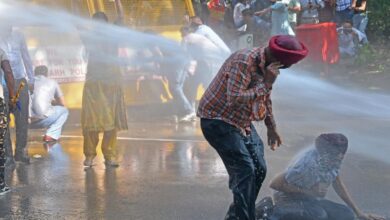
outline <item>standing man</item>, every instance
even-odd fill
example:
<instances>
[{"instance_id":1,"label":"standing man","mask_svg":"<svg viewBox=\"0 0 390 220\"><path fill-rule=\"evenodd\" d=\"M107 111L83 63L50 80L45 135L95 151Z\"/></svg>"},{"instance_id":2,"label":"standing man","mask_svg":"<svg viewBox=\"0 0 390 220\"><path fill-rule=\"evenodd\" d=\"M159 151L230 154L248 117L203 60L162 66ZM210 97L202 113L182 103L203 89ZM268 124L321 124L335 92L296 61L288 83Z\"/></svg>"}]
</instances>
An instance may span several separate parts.
<instances>
[{"instance_id":1,"label":"standing man","mask_svg":"<svg viewBox=\"0 0 390 220\"><path fill-rule=\"evenodd\" d=\"M352 0L336 0L335 20L340 27L345 21L347 21L351 20L353 15L352 4Z\"/></svg>"},{"instance_id":2,"label":"standing man","mask_svg":"<svg viewBox=\"0 0 390 220\"><path fill-rule=\"evenodd\" d=\"M290 0L288 7L289 15L288 17L291 28L295 31L296 26L297 28L298 20L298 14L301 10L301 5L299 0Z\"/></svg>"},{"instance_id":3,"label":"standing man","mask_svg":"<svg viewBox=\"0 0 390 220\"><path fill-rule=\"evenodd\" d=\"M255 202L266 173L263 143L251 122L264 120L267 129L268 143L272 150L281 145L282 141L277 131L272 109L271 94L272 86L276 79L280 68L287 68L304 58L308 52L305 46L294 37L285 35L280 35L272 37L267 48L244 49L236 52L227 59L201 99L197 113L201 120L201 129L207 141L218 153L223 161L229 175L229 187L233 193L234 200L230 207L225 219L255 220Z\"/></svg>"},{"instance_id":4,"label":"standing man","mask_svg":"<svg viewBox=\"0 0 390 220\"><path fill-rule=\"evenodd\" d=\"M0 196L10 191L9 187L5 184L5 174L6 152L4 142L5 135L8 133L8 116L9 110L6 105L4 97L3 87L0 83ZM9 107L12 109L14 106L15 101L14 94L14 80L12 70L8 59L5 52L0 47L0 67L1 65L0 74L1 78L4 76L8 89L9 96L8 100L11 100Z\"/></svg>"},{"instance_id":5,"label":"standing man","mask_svg":"<svg viewBox=\"0 0 390 220\"><path fill-rule=\"evenodd\" d=\"M35 78L34 91L32 96L31 111L31 127L36 128L47 128L46 134L44 135L43 140L45 142L56 142L61 136L62 128L68 117L68 110L65 106L64 96L57 82L54 80L47 78L48 74L48 68L45 66L39 66L35 68ZM54 106L52 104L54 100Z\"/></svg>"},{"instance_id":6,"label":"standing man","mask_svg":"<svg viewBox=\"0 0 390 220\"><path fill-rule=\"evenodd\" d=\"M83 40L88 54L88 63L85 83L83 91L82 104L81 121L84 139L84 153L85 157L84 166L89 167L93 166L93 161L97 154L96 149L99 142L99 133L103 132L102 150L105 160L106 167L118 167L119 165L116 159L117 132L121 130L127 130L127 116L122 85L122 77L119 64L114 61L118 56L118 46L101 38L87 38ZM108 18L104 12L96 12L93 16L93 20L97 21L96 25L103 25L108 23ZM97 26L95 31L99 30ZM95 35L100 34L97 31Z\"/></svg>"},{"instance_id":7,"label":"standing man","mask_svg":"<svg viewBox=\"0 0 390 220\"><path fill-rule=\"evenodd\" d=\"M28 51L25 39L22 33L13 30L11 26L2 27L0 31L0 48L4 50L8 57L14 75L15 85L17 88L22 82L26 84L33 85L34 80L32 63ZM29 99L29 95L28 86L25 86L20 94L19 99L21 105L19 109L13 113L15 117L16 131L16 142L15 161L26 163L30 162L26 148L28 135ZM8 158L11 163L13 162L12 144L9 131L5 139L5 144Z\"/></svg>"}]
</instances>

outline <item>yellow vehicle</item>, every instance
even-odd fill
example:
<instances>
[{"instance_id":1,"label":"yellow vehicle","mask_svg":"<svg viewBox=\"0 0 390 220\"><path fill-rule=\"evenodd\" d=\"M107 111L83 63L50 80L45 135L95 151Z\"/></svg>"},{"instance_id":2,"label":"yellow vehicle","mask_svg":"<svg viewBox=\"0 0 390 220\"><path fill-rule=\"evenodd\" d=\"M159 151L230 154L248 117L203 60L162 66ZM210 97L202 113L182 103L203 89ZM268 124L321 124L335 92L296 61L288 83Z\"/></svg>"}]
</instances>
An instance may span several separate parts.
<instances>
[{"instance_id":1,"label":"yellow vehicle","mask_svg":"<svg viewBox=\"0 0 390 220\"><path fill-rule=\"evenodd\" d=\"M180 41L179 27L183 24L183 19L185 14L192 16L194 12L191 0L121 0L123 11L118 7L118 3L114 0L31 0L35 3L47 7L61 9L85 17L89 17L94 13L98 11L103 11L108 15L110 22L114 22L118 17L118 13L122 13L124 25L134 29L142 31L147 29L152 30L166 37ZM133 105L163 102L170 98L166 83L161 80L145 80L141 82L130 78L125 82L126 94L126 101L128 105ZM65 99L69 108L80 108L81 106L83 84L82 79L68 82L61 82L61 86L65 95ZM39 51L40 47L43 43L50 44L54 48L60 47L55 44L62 39L68 43L77 42L74 36L60 36L53 41L57 42L41 42L40 37L34 37L46 32L37 27L26 27L24 31L27 39L29 48L35 51ZM54 70L52 68L50 76L63 73L62 69ZM55 50L47 52L46 50L47 57L51 55L55 55ZM41 64L35 55L35 65ZM74 64L80 61L74 60ZM80 73L81 76L86 73ZM66 47L61 48L66 50ZM72 64L72 61L68 61Z\"/></svg>"}]
</instances>

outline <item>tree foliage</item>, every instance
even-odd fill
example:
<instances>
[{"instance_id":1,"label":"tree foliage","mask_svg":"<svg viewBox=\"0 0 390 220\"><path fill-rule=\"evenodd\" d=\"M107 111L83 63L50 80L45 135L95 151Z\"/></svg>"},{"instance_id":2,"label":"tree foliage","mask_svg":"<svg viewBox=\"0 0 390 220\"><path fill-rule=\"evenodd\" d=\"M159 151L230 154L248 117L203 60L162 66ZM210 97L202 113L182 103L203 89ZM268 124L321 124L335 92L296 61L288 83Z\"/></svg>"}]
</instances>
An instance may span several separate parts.
<instances>
[{"instance_id":1,"label":"tree foliage","mask_svg":"<svg viewBox=\"0 0 390 220\"><path fill-rule=\"evenodd\" d=\"M367 0L368 9L369 13L368 16L369 18L367 34L369 35L369 39L372 40L389 40L390 38L390 0Z\"/></svg>"}]
</instances>

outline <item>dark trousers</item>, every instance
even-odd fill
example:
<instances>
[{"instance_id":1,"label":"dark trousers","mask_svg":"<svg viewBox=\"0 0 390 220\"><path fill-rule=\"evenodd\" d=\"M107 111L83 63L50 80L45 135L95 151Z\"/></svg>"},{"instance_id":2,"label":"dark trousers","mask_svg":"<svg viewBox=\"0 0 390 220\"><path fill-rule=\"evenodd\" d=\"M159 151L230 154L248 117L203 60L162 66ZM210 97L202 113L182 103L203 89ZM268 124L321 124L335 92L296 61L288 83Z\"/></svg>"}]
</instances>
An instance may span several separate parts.
<instances>
[{"instance_id":1,"label":"dark trousers","mask_svg":"<svg viewBox=\"0 0 390 220\"><path fill-rule=\"evenodd\" d=\"M5 186L5 169L6 155L4 142L4 138L6 134L8 129L8 125L7 108L3 99L1 97L0 99L0 189L3 189Z\"/></svg>"},{"instance_id":2,"label":"dark trousers","mask_svg":"<svg viewBox=\"0 0 390 220\"><path fill-rule=\"evenodd\" d=\"M226 168L229 175L229 187L232 191L234 200L229 209L225 219L230 220L255 220L255 202L266 174L266 166L264 158L264 148L263 143L253 126L251 126L251 134L248 136L243 136L238 128L220 120L201 119L201 128L205 138L209 143L219 154Z\"/></svg>"},{"instance_id":3,"label":"dark trousers","mask_svg":"<svg viewBox=\"0 0 390 220\"><path fill-rule=\"evenodd\" d=\"M346 8L348 9L345 9L341 11L336 11L335 14L335 20L338 25L342 25L343 22L344 24L344 22L352 20L353 14L353 10Z\"/></svg>"},{"instance_id":4,"label":"dark trousers","mask_svg":"<svg viewBox=\"0 0 390 220\"><path fill-rule=\"evenodd\" d=\"M277 202L272 216L269 220L354 220L355 218L354 214L350 208L345 205L336 203L329 200L312 198L311 197L301 198L296 198L292 197L283 201Z\"/></svg>"},{"instance_id":5,"label":"dark trousers","mask_svg":"<svg viewBox=\"0 0 390 220\"><path fill-rule=\"evenodd\" d=\"M28 85L26 79L16 79L15 82L15 93L17 90L22 80L25 84L25 86L21 92L19 98L20 104L21 109L16 109L13 113L15 117L16 137L16 148L15 155L27 156L26 146L27 146L28 131L29 103L29 98ZM12 143L10 135L10 132L7 132L5 139L6 154L8 158L13 156L12 149ZM8 101L8 91L3 95L6 97L6 101Z\"/></svg>"}]
</instances>

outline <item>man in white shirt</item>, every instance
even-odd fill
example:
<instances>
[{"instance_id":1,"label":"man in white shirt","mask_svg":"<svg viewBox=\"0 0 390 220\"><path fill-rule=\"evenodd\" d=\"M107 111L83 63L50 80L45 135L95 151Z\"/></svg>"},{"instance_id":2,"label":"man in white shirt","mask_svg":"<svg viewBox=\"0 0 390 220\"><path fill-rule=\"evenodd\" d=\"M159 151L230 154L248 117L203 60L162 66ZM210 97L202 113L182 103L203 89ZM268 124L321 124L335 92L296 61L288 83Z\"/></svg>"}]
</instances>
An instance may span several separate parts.
<instances>
[{"instance_id":1,"label":"man in white shirt","mask_svg":"<svg viewBox=\"0 0 390 220\"><path fill-rule=\"evenodd\" d=\"M243 10L248 9L250 8L249 1L247 0L239 0L239 2L235 5L233 13L233 18L235 26L239 32L240 31L241 31L243 26L245 25L245 24L242 13Z\"/></svg>"},{"instance_id":2,"label":"man in white shirt","mask_svg":"<svg viewBox=\"0 0 390 220\"><path fill-rule=\"evenodd\" d=\"M34 91L32 96L31 107L31 128L47 128L46 134L43 138L43 141L48 142L55 142L60 138L61 134L62 128L68 117L68 110L64 106L64 97L62 92L57 82L51 79L47 78L48 74L48 70L46 66L38 66L35 70L35 76ZM54 102L54 105L51 104Z\"/></svg>"},{"instance_id":3,"label":"man in white shirt","mask_svg":"<svg viewBox=\"0 0 390 220\"><path fill-rule=\"evenodd\" d=\"M230 49L220 37L208 26L203 24L202 20L199 17L195 16L191 18L191 27L194 29L194 33L202 35L209 39L212 42L216 45L225 56L226 59L231 53L231 51Z\"/></svg>"},{"instance_id":4,"label":"man in white shirt","mask_svg":"<svg viewBox=\"0 0 390 220\"><path fill-rule=\"evenodd\" d=\"M5 136L8 131L8 114L9 110L4 100L3 86L0 83L0 196L10 191L9 187L6 185L4 177L5 175L6 153L4 142ZM0 73L0 77L4 76L9 91L8 93L10 97L9 100L11 100L9 107L14 108L15 107L14 88L14 80L12 71L9 60L5 52L0 47L0 66L1 64Z\"/></svg>"}]
</instances>

